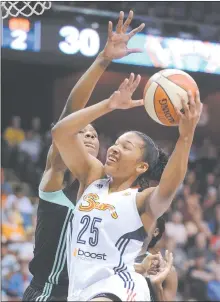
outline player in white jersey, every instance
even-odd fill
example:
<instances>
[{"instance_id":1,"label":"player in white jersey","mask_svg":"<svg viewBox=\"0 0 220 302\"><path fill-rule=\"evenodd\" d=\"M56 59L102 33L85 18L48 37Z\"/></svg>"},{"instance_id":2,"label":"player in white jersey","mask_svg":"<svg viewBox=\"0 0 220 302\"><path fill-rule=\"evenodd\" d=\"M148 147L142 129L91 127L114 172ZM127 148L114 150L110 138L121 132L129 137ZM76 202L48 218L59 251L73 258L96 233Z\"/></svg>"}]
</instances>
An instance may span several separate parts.
<instances>
[{"instance_id":1,"label":"player in white jersey","mask_svg":"<svg viewBox=\"0 0 220 302\"><path fill-rule=\"evenodd\" d=\"M189 105L183 101L184 114L177 109L175 109L180 119L179 126L179 137L174 150L162 174L165 156L150 138L144 134L136 131L130 131L120 136L112 147L108 149L105 165L87 153L86 149L78 137L78 132L89 123L104 115L117 109L128 109L143 105L143 100L132 101L132 95L140 83L141 77L131 74L129 79L125 80L111 97L97 104L74 113L63 119L53 128L52 133L53 138L67 167L80 182L80 189L78 197L78 201L69 231L69 253L68 257L69 269L69 289L68 300L95 301L132 301L137 300L150 301L149 289L143 276L134 272L133 264L136 257L140 252L144 238L157 218L167 211L179 186L186 175L189 154L196 126L200 117L202 106L198 92L195 101L190 92L188 93ZM158 187L148 188L142 186L153 178L158 178L159 182ZM136 181L143 188L142 192L131 188ZM119 26L118 30L123 30L123 26ZM71 147L74 139L74 148ZM75 232L70 232L72 227ZM104 175L109 177L103 179Z\"/></svg>"}]
</instances>

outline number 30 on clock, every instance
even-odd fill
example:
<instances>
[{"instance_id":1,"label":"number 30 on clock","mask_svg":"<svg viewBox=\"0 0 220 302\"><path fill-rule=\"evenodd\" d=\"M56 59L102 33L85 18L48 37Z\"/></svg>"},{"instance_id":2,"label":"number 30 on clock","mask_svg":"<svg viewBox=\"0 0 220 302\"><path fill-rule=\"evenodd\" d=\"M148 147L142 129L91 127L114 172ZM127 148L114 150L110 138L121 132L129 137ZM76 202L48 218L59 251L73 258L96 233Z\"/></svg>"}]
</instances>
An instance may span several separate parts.
<instances>
[{"instance_id":1,"label":"number 30 on clock","mask_svg":"<svg viewBox=\"0 0 220 302\"><path fill-rule=\"evenodd\" d=\"M75 27L73 26L65 26L60 29L59 34L59 35L65 39L60 42L59 43L59 47L60 51L66 54L75 54L79 52L83 55L86 56L90 57L95 56L99 52L100 44L100 39L99 34L95 30L87 28L80 31Z\"/></svg>"}]
</instances>

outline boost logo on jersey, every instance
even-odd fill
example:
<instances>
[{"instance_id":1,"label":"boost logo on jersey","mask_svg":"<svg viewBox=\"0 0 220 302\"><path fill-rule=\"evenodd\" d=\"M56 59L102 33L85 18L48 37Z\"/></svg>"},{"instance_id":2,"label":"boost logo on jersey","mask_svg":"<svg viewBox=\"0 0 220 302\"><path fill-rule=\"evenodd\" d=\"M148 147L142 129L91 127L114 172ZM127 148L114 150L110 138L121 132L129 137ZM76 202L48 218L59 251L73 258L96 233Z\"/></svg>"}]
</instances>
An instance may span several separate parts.
<instances>
[{"instance_id":1,"label":"boost logo on jersey","mask_svg":"<svg viewBox=\"0 0 220 302\"><path fill-rule=\"evenodd\" d=\"M118 217L117 213L114 206L112 205L98 202L97 200L99 200L99 196L97 194L93 193L88 193L90 194L85 195L83 199L89 204L85 205L82 205L82 203L80 204L79 209L80 211L89 212L95 209L102 211L109 210L111 214L112 218L117 219Z\"/></svg>"},{"instance_id":2,"label":"boost logo on jersey","mask_svg":"<svg viewBox=\"0 0 220 302\"><path fill-rule=\"evenodd\" d=\"M78 257L82 259L83 260L90 260L94 259L101 260L106 260L107 255L104 252L103 254L91 253L87 251L86 252L81 249L75 248L73 252L73 256L76 257Z\"/></svg>"}]
</instances>

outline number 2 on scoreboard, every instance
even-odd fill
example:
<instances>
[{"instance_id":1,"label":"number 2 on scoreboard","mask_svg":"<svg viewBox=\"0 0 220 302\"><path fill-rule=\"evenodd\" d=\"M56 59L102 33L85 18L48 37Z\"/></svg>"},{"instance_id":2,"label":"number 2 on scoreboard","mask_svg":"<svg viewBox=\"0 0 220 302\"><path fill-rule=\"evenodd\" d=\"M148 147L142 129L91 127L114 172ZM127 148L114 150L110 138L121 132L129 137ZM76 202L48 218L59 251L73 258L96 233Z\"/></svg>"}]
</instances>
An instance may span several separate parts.
<instances>
[{"instance_id":1,"label":"number 2 on scoreboard","mask_svg":"<svg viewBox=\"0 0 220 302\"><path fill-rule=\"evenodd\" d=\"M12 49L19 50L26 50L27 48L27 42L26 44L27 37L27 33L23 30L18 29L11 31L11 37L14 38L12 42L11 41L10 46Z\"/></svg>"}]
</instances>

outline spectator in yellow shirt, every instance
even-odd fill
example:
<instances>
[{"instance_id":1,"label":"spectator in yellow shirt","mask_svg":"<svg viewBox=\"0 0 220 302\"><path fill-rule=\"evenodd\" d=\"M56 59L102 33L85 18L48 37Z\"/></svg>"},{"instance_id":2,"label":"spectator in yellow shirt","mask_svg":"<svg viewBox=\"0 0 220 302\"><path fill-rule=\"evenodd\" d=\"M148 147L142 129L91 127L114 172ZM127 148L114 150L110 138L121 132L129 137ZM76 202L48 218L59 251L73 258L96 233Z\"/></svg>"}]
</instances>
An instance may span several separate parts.
<instances>
[{"instance_id":1,"label":"spectator in yellow shirt","mask_svg":"<svg viewBox=\"0 0 220 302\"><path fill-rule=\"evenodd\" d=\"M2 225L2 236L7 242L8 240L11 241L20 242L25 240L26 238L25 230L24 229L22 223L23 222L21 217L17 211L13 210L12 210L7 213L7 215L8 221L5 221Z\"/></svg>"},{"instance_id":2,"label":"spectator in yellow shirt","mask_svg":"<svg viewBox=\"0 0 220 302\"><path fill-rule=\"evenodd\" d=\"M20 143L24 140L25 136L24 131L20 128L21 120L19 116L13 116L11 126L7 127L4 133L4 138L7 143L11 146L12 146L16 145Z\"/></svg>"}]
</instances>

